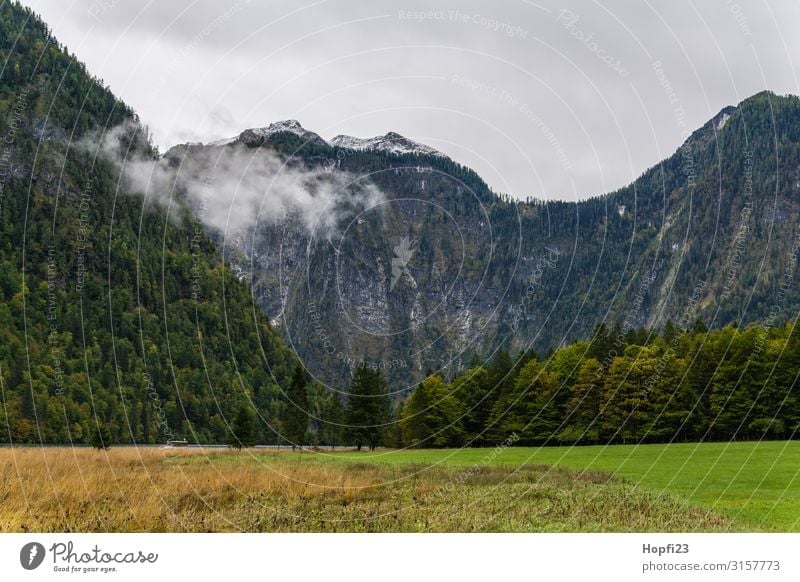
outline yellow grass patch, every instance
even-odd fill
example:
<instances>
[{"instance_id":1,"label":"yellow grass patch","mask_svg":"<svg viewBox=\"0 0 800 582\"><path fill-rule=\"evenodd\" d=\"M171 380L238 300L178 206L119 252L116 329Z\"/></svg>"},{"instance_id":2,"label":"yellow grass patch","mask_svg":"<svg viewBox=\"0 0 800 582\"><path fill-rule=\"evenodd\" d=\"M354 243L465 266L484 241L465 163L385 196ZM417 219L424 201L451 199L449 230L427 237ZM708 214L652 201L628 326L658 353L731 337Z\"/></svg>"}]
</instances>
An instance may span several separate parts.
<instances>
[{"instance_id":1,"label":"yellow grass patch","mask_svg":"<svg viewBox=\"0 0 800 582\"><path fill-rule=\"evenodd\" d=\"M555 531L708 531L727 530L731 524L718 515L686 506L665 496L650 494L602 473L586 475L545 466L514 468L432 468L422 465L391 465L378 463L328 462L313 455L290 455L265 451L187 450L122 447L103 452L84 448L24 448L0 449L0 531L52 532L57 531Z\"/></svg>"}]
</instances>

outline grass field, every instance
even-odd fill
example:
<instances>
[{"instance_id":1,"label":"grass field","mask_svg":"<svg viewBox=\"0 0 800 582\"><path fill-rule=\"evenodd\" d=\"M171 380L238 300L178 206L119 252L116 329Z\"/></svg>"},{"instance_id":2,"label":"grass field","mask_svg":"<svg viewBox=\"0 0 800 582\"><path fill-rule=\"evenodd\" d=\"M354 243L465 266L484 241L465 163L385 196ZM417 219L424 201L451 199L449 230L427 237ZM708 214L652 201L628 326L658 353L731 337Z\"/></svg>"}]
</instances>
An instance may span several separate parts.
<instances>
[{"instance_id":1,"label":"grass field","mask_svg":"<svg viewBox=\"0 0 800 582\"><path fill-rule=\"evenodd\" d=\"M585 447L507 448L488 458L492 451L483 449L390 451L365 455L336 455L328 458L341 461L355 459L386 463L413 463L435 466L491 465L511 468L542 464L582 471L604 471L652 493L667 493L686 504L712 509L726 515L739 530L800 531L800 441L770 441L696 444L594 446Z\"/></svg>"},{"instance_id":2,"label":"grass field","mask_svg":"<svg viewBox=\"0 0 800 582\"><path fill-rule=\"evenodd\" d=\"M800 442L770 442L555 448L526 448L315 453L302 452L136 449L124 446L106 451L60 448L0 450L0 531L626 531L800 531Z\"/></svg>"}]
</instances>

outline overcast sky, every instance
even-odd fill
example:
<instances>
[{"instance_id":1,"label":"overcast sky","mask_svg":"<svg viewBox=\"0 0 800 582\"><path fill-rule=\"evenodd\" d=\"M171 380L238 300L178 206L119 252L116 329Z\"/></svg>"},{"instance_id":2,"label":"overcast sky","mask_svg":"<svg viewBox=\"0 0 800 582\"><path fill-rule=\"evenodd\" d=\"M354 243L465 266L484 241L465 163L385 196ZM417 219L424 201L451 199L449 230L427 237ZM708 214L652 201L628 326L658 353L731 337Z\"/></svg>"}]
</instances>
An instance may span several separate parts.
<instances>
[{"instance_id":1,"label":"overcast sky","mask_svg":"<svg viewBox=\"0 0 800 582\"><path fill-rule=\"evenodd\" d=\"M306 3L296 0L238 1L25 0L50 26L60 40L142 116L162 150L181 141L209 141L291 117L326 139L341 133L366 137L394 131L432 146L478 171L497 192L553 199L584 198L623 186L681 145L686 133L700 126L721 109L766 88L779 94L800 93L795 59L800 53L800 5L797 1L683 0L599 3L588 1L382 1L334 0Z\"/></svg>"}]
</instances>

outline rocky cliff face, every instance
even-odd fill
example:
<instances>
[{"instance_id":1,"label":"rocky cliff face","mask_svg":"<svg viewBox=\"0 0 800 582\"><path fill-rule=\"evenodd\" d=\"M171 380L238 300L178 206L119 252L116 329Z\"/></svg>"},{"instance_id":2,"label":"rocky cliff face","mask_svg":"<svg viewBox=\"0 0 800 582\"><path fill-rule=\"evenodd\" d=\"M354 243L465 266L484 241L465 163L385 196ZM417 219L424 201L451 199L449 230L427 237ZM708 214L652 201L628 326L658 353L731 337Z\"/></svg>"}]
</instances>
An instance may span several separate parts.
<instances>
[{"instance_id":1,"label":"rocky cliff face","mask_svg":"<svg viewBox=\"0 0 800 582\"><path fill-rule=\"evenodd\" d=\"M450 177L424 165L394 168L385 176L372 178L383 195L381 202L341 218L334 232L309 232L304 221L290 212L274 225L263 225L233 244L239 268L251 276L256 297L308 364L324 381L340 385L348 378L351 369L362 362L383 369L396 388L403 389L429 369L449 368L452 360L460 361L486 348L485 334L494 335L494 324L488 326L502 294L501 289L483 284L483 266L491 261L492 235L488 219L463 222L434 200L421 197L424 188L440 183L442 188L457 190ZM397 185L412 186L411 192L398 192Z\"/></svg>"},{"instance_id":2,"label":"rocky cliff face","mask_svg":"<svg viewBox=\"0 0 800 582\"><path fill-rule=\"evenodd\" d=\"M497 349L545 349L589 334L596 322L619 323L622 332L641 326L661 326L668 320L687 326L699 318L712 326L738 321L780 322L795 316L800 305L796 269L800 149L798 145L799 100L764 93L721 112L689 138L679 151L622 190L578 203L515 202L494 194L476 174L429 148L393 134L366 140L339 136L330 143L296 125L282 132L251 131L213 148L246 148L251 156L274 155L324 176L339 176L342 187L336 196L345 201L366 182L381 194L369 203L335 210L335 229L313 228L292 209L226 241L229 260L251 281L257 303L268 312L309 367L326 383L344 385L352 366L362 362L383 369L395 390L403 391L430 370L457 371L475 354L486 355Z\"/></svg>"}]
</instances>

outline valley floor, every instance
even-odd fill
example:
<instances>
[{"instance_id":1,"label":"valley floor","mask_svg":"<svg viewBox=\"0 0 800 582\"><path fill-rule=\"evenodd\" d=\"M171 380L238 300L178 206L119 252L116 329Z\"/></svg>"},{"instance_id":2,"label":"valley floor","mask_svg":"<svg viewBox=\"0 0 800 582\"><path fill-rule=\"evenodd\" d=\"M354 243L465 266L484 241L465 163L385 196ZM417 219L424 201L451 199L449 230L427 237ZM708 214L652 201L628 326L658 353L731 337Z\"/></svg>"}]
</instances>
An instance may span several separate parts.
<instances>
[{"instance_id":1,"label":"valley floor","mask_svg":"<svg viewBox=\"0 0 800 582\"><path fill-rule=\"evenodd\" d=\"M50 532L221 531L280 532L365 532L714 531L800 531L800 441L582 447L383 451L372 452L278 452L270 450L170 449L119 447L106 451L65 448L0 448L0 531Z\"/></svg>"}]
</instances>

